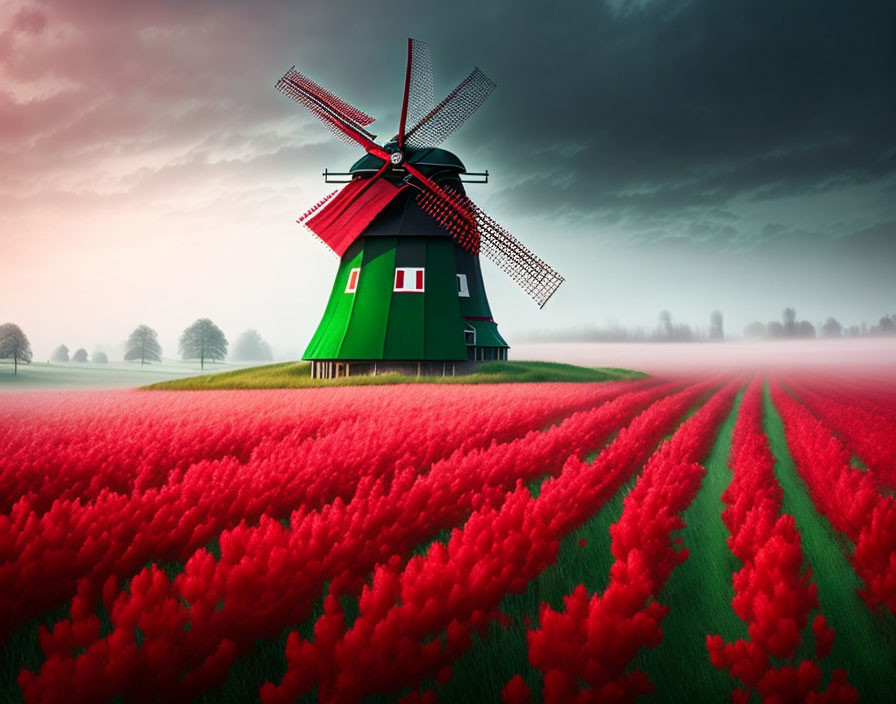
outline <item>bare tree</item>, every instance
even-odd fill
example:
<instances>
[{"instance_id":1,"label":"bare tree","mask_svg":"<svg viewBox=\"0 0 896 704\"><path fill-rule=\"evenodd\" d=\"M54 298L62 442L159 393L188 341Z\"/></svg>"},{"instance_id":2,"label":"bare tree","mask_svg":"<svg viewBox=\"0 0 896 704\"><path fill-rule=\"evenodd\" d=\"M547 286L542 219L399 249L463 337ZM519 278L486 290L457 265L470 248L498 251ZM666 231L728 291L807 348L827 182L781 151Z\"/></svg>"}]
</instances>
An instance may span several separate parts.
<instances>
[{"instance_id":1,"label":"bare tree","mask_svg":"<svg viewBox=\"0 0 896 704\"><path fill-rule=\"evenodd\" d=\"M148 326L141 324L131 333L126 343L126 351L124 357L125 361L130 361L139 359L142 365L149 361L161 362L161 348L157 340L157 335L156 331Z\"/></svg>"},{"instance_id":2,"label":"bare tree","mask_svg":"<svg viewBox=\"0 0 896 704\"><path fill-rule=\"evenodd\" d=\"M29 340L19 326L13 323L6 323L0 326L0 359L13 359L14 363L14 375L17 375L17 366L20 361L27 364L31 362L32 358L32 353Z\"/></svg>"},{"instance_id":3,"label":"bare tree","mask_svg":"<svg viewBox=\"0 0 896 704\"><path fill-rule=\"evenodd\" d=\"M51 360L55 362L69 362L69 350L66 345L62 344L57 347L52 353Z\"/></svg>"},{"instance_id":4,"label":"bare tree","mask_svg":"<svg viewBox=\"0 0 896 704\"><path fill-rule=\"evenodd\" d=\"M200 359L203 371L205 360L222 360L226 357L228 344L223 332L209 319L203 318L197 320L182 333L180 340L180 351L183 359Z\"/></svg>"}]
</instances>

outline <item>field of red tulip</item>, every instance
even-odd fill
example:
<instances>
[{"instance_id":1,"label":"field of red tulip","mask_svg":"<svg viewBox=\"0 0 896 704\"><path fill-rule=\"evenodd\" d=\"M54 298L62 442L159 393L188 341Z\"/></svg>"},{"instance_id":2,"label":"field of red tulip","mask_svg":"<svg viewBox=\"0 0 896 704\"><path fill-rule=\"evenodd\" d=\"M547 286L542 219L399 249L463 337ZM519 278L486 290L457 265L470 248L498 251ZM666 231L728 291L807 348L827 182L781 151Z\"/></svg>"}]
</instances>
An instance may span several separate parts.
<instances>
[{"instance_id":1,"label":"field of red tulip","mask_svg":"<svg viewBox=\"0 0 896 704\"><path fill-rule=\"evenodd\" d=\"M623 702L634 701L835 702L888 701L896 683L896 381L797 374L656 378L589 384L425 385L268 391L11 392L0 397L0 690L11 702L357 702Z\"/></svg>"}]
</instances>

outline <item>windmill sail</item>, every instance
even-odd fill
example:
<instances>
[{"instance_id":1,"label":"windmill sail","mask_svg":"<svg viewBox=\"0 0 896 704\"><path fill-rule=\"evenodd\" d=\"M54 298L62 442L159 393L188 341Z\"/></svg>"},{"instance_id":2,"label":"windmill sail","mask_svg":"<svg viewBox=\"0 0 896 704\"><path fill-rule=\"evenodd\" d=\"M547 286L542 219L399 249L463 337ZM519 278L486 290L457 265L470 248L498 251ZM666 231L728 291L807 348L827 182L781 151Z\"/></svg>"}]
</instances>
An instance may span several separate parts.
<instances>
[{"instance_id":1,"label":"windmill sail","mask_svg":"<svg viewBox=\"0 0 896 704\"><path fill-rule=\"evenodd\" d=\"M426 43L413 39L408 39L408 55L404 95L402 107L402 113L398 136L399 145L404 146L404 137L407 125L416 125L432 110L434 102L434 93L432 63L430 48Z\"/></svg>"},{"instance_id":2,"label":"windmill sail","mask_svg":"<svg viewBox=\"0 0 896 704\"><path fill-rule=\"evenodd\" d=\"M480 252L494 263L512 279L542 308L563 282L565 278L532 252L477 206L472 204L475 213L480 239Z\"/></svg>"},{"instance_id":3,"label":"windmill sail","mask_svg":"<svg viewBox=\"0 0 896 704\"><path fill-rule=\"evenodd\" d=\"M475 243L475 248L467 246L468 251L485 255L522 288L540 307L544 306L564 280L562 276L525 246L469 198L448 189L443 189L446 198L422 190L416 197L422 208L449 230L460 243Z\"/></svg>"},{"instance_id":4,"label":"windmill sail","mask_svg":"<svg viewBox=\"0 0 896 704\"><path fill-rule=\"evenodd\" d=\"M372 140L375 136L363 128L372 123L374 119L335 95L299 72L293 67L275 84L275 88L306 108L313 114L332 132L339 138L349 144L359 144L369 151L378 147Z\"/></svg>"},{"instance_id":5,"label":"windmill sail","mask_svg":"<svg viewBox=\"0 0 896 704\"><path fill-rule=\"evenodd\" d=\"M435 107L420 119L405 135L405 143L412 147L436 147L461 126L482 104L497 85L476 67L458 86Z\"/></svg>"}]
</instances>

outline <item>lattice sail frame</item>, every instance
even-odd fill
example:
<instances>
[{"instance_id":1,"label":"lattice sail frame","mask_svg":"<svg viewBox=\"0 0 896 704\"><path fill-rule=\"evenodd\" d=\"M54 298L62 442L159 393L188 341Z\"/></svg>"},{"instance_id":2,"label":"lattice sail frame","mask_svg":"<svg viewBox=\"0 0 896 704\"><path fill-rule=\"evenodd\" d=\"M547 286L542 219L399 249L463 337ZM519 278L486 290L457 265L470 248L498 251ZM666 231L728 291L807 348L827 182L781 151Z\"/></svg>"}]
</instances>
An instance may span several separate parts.
<instances>
[{"instance_id":1,"label":"lattice sail frame","mask_svg":"<svg viewBox=\"0 0 896 704\"><path fill-rule=\"evenodd\" d=\"M375 136L363 128L375 121L372 117L335 95L292 67L274 86L277 90L308 109L314 115L332 132L341 140L353 146L359 143L364 144L364 140L372 140Z\"/></svg>"},{"instance_id":2,"label":"lattice sail frame","mask_svg":"<svg viewBox=\"0 0 896 704\"><path fill-rule=\"evenodd\" d=\"M418 121L404 136L404 143L412 147L422 148L438 146L461 126L482 104L497 85L476 67L450 94Z\"/></svg>"},{"instance_id":3,"label":"lattice sail frame","mask_svg":"<svg viewBox=\"0 0 896 704\"><path fill-rule=\"evenodd\" d=\"M565 280L560 274L530 250L466 196L445 188L448 199L442 198L428 191L418 191L417 200L421 207L451 233L460 244L473 253L483 254L512 279L542 308Z\"/></svg>"},{"instance_id":4,"label":"lattice sail frame","mask_svg":"<svg viewBox=\"0 0 896 704\"><path fill-rule=\"evenodd\" d=\"M409 39L407 72L401 122L398 137L403 144L407 125L417 125L432 111L434 103L434 85L431 53L429 45L416 39Z\"/></svg>"}]
</instances>

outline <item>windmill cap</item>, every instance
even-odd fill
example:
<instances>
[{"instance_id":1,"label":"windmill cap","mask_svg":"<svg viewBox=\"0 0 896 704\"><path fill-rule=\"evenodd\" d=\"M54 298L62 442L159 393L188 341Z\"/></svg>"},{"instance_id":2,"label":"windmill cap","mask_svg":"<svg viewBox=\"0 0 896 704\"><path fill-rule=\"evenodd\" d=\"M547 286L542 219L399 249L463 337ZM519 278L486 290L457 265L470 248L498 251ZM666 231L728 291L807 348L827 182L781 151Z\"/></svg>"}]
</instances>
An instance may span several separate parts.
<instances>
[{"instance_id":1,"label":"windmill cap","mask_svg":"<svg viewBox=\"0 0 896 704\"><path fill-rule=\"evenodd\" d=\"M466 168L457 156L446 150L438 148L423 148L417 149L406 147L403 150L407 162L419 167L426 167L455 170L459 173L466 173ZM349 171L354 174L375 173L382 169L383 159L367 154L352 165ZM384 148L389 151L390 142Z\"/></svg>"}]
</instances>

